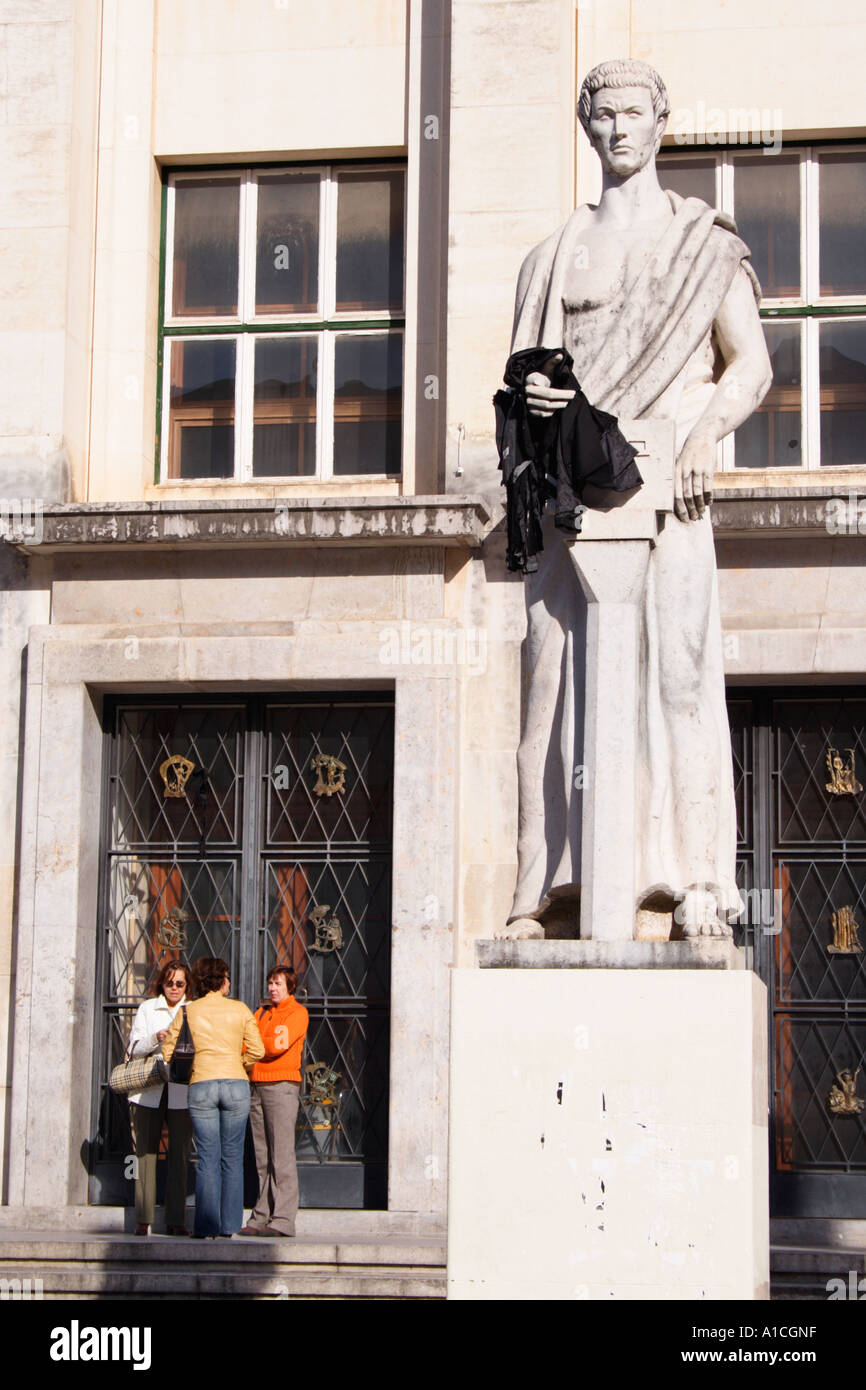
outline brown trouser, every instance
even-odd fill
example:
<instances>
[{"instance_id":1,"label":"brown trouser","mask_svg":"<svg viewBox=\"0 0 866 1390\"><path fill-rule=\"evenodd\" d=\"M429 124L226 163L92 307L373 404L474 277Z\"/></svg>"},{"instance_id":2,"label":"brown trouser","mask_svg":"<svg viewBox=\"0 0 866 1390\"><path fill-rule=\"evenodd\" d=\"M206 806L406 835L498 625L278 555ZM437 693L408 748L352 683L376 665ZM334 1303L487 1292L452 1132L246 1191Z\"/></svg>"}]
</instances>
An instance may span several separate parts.
<instances>
[{"instance_id":1,"label":"brown trouser","mask_svg":"<svg viewBox=\"0 0 866 1390\"><path fill-rule=\"evenodd\" d=\"M286 1081L252 1083L251 1092L250 1123L254 1144L259 1186L258 1199L248 1224L259 1229L270 1226L284 1235L294 1235L299 1193L295 1149L295 1129L301 1083Z\"/></svg>"},{"instance_id":2,"label":"brown trouser","mask_svg":"<svg viewBox=\"0 0 866 1390\"><path fill-rule=\"evenodd\" d=\"M184 1227L188 1162L193 1126L187 1109L167 1109L167 1087L164 1087L159 1107L149 1107L132 1103L130 1109L137 1164L137 1175L135 1189L135 1210L136 1224L153 1224L156 1195L157 1157L164 1120L168 1129L168 1146L165 1203L166 1226Z\"/></svg>"}]
</instances>

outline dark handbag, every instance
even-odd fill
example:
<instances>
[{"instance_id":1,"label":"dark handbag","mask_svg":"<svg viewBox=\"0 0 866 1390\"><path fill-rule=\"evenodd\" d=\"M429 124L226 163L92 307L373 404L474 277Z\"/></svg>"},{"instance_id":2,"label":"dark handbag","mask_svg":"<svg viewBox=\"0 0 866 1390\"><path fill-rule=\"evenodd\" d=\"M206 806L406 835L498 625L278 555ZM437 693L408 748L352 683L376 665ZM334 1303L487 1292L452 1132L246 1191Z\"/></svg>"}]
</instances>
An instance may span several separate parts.
<instances>
[{"instance_id":1,"label":"dark handbag","mask_svg":"<svg viewBox=\"0 0 866 1390\"><path fill-rule=\"evenodd\" d=\"M191 1077L195 1055L195 1047L188 1021L186 1006L183 1005L183 1021L169 1065L169 1081L176 1084L188 1085Z\"/></svg>"}]
</instances>

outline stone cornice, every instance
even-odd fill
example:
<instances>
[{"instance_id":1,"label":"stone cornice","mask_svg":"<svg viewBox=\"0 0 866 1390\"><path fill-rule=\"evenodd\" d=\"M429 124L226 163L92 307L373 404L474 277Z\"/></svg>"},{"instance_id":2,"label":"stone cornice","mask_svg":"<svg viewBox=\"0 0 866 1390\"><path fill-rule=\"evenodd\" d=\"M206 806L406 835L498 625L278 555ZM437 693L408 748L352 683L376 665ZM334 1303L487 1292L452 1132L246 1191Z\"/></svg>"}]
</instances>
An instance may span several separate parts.
<instances>
[{"instance_id":1,"label":"stone cornice","mask_svg":"<svg viewBox=\"0 0 866 1390\"><path fill-rule=\"evenodd\" d=\"M839 536L849 538L858 534L858 508L859 495L855 487L823 483L792 487L726 488L717 492L712 503L712 525L717 539L754 537L758 531L764 537L821 537L827 539ZM866 534L866 504L863 508L863 530L860 534Z\"/></svg>"},{"instance_id":2,"label":"stone cornice","mask_svg":"<svg viewBox=\"0 0 866 1390\"><path fill-rule=\"evenodd\" d=\"M143 547L152 550L169 548L220 549L290 545L357 547L388 544L475 548L481 545L492 516L482 497L471 495L436 495L399 498L365 497L282 500L210 500L131 502L89 504L79 503L45 506L41 518L42 537L38 543L10 532L5 539L23 554Z\"/></svg>"}]
</instances>

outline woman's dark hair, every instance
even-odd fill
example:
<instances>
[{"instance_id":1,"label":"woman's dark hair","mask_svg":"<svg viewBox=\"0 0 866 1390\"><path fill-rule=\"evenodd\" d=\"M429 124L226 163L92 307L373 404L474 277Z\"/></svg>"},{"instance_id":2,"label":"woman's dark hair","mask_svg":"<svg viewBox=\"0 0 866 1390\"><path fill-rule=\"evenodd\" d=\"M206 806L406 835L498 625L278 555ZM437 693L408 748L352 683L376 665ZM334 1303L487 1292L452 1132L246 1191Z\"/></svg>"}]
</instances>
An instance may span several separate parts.
<instances>
[{"instance_id":1,"label":"woman's dark hair","mask_svg":"<svg viewBox=\"0 0 866 1390\"><path fill-rule=\"evenodd\" d=\"M281 975L284 977L288 994L293 996L296 990L298 977L297 972L293 969L287 966L277 965L268 972L267 979L268 984L272 978Z\"/></svg>"},{"instance_id":2,"label":"woman's dark hair","mask_svg":"<svg viewBox=\"0 0 866 1390\"><path fill-rule=\"evenodd\" d=\"M165 983L168 978L178 972L183 972L185 979L185 994L189 996L191 989L192 972L189 965L182 961L171 961L164 965L152 987L152 993L155 998L164 994Z\"/></svg>"},{"instance_id":3,"label":"woman's dark hair","mask_svg":"<svg viewBox=\"0 0 866 1390\"><path fill-rule=\"evenodd\" d=\"M230 974L230 969L226 961L220 958L202 957L195 962L192 968L192 984L195 997L199 998L211 992L220 990L224 981Z\"/></svg>"}]
</instances>

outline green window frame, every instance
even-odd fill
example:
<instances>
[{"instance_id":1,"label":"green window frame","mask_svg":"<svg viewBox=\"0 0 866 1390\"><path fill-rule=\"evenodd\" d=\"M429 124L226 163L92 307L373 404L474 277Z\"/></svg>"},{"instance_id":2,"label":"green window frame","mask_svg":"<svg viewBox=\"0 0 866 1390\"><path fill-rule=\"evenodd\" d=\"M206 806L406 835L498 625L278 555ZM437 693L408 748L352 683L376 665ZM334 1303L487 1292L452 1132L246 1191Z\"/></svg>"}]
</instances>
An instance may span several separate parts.
<instances>
[{"instance_id":1,"label":"green window frame","mask_svg":"<svg viewBox=\"0 0 866 1390\"><path fill-rule=\"evenodd\" d=\"M774 370L773 385L757 413L719 446L721 469L747 474L755 469L813 471L823 467L848 468L866 466L866 187L866 144L828 142L783 146L776 154L761 147L663 149L658 161L661 184L687 196L692 193L733 216L752 252L765 295L760 309Z\"/></svg>"},{"instance_id":2,"label":"green window frame","mask_svg":"<svg viewBox=\"0 0 866 1390\"><path fill-rule=\"evenodd\" d=\"M161 241L155 482L160 483L241 483L400 478L402 453L403 342L405 325L406 162L383 160L228 166L168 170L164 175Z\"/></svg>"}]
</instances>

